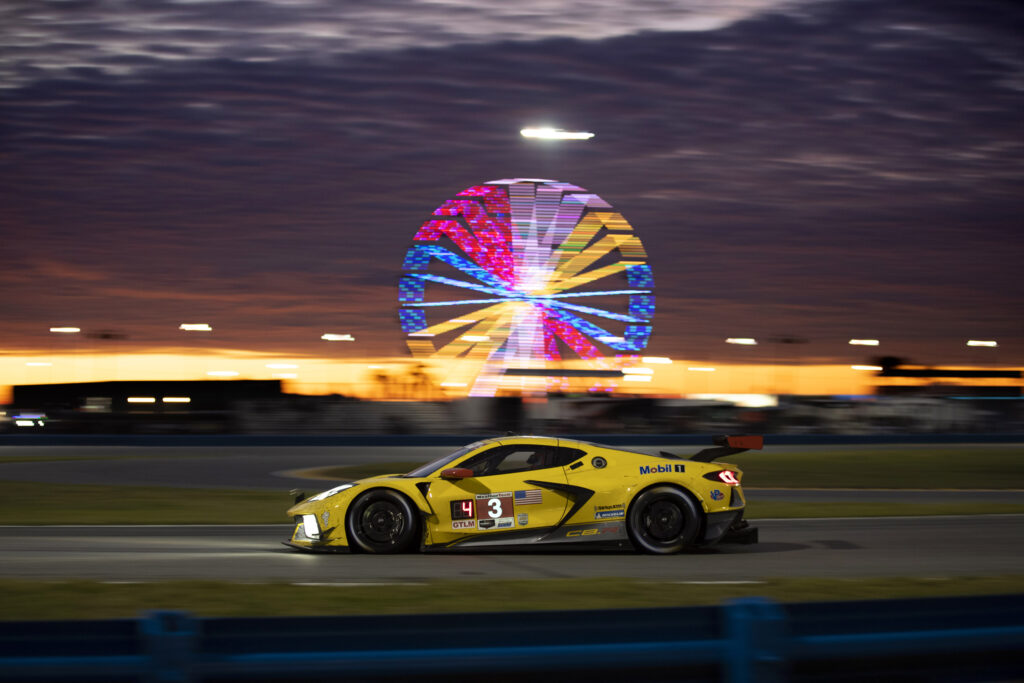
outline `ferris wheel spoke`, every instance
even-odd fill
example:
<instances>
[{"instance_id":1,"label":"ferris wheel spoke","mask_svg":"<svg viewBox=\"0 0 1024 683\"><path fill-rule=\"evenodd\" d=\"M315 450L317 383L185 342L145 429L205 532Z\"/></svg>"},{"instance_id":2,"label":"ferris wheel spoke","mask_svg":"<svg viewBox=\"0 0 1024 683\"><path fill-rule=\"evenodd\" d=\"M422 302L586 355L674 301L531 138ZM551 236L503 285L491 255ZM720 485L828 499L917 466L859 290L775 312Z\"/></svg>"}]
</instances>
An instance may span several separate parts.
<instances>
[{"instance_id":1,"label":"ferris wheel spoke","mask_svg":"<svg viewBox=\"0 0 1024 683\"><path fill-rule=\"evenodd\" d=\"M417 244L412 247L407 254L404 264L404 269L413 272L409 274L419 274L415 271L425 271L433 257L459 270L465 274L474 277L489 286L498 289L505 289L509 284L480 265L458 255L443 247L436 245Z\"/></svg>"},{"instance_id":2,"label":"ferris wheel spoke","mask_svg":"<svg viewBox=\"0 0 1024 683\"><path fill-rule=\"evenodd\" d=\"M591 246L574 255L566 261L560 263L558 272L574 276L614 250L622 248L633 243L639 244L638 238L631 234L609 234Z\"/></svg>"},{"instance_id":3,"label":"ferris wheel spoke","mask_svg":"<svg viewBox=\"0 0 1024 683\"><path fill-rule=\"evenodd\" d=\"M501 298L499 299L479 299L461 300L437 302L419 302L406 304L407 306L417 308L445 307L454 306L482 304L495 303L502 303L519 300L517 299Z\"/></svg>"},{"instance_id":4,"label":"ferris wheel spoke","mask_svg":"<svg viewBox=\"0 0 1024 683\"><path fill-rule=\"evenodd\" d=\"M542 295L538 297L547 300L553 299L574 298L598 296L611 296L641 294L651 294L653 290L647 289L628 289L624 290L616 290L554 294Z\"/></svg>"},{"instance_id":5,"label":"ferris wheel spoke","mask_svg":"<svg viewBox=\"0 0 1024 683\"><path fill-rule=\"evenodd\" d=\"M591 359L601 356L598 348L588 341L584 335L569 323L554 317L549 316L544 318L545 343L548 359L555 360L560 358L553 338L558 337L576 353L580 358Z\"/></svg>"},{"instance_id":6,"label":"ferris wheel spoke","mask_svg":"<svg viewBox=\"0 0 1024 683\"><path fill-rule=\"evenodd\" d=\"M628 315L619 314L597 308L572 304L560 301L547 301L548 305L560 309L566 309L588 314L608 319L632 323L646 323L646 319Z\"/></svg>"},{"instance_id":7,"label":"ferris wheel spoke","mask_svg":"<svg viewBox=\"0 0 1024 683\"><path fill-rule=\"evenodd\" d=\"M643 264L635 261L621 261L614 264L572 275L560 272L555 272L555 278L547 285L549 290L557 292L564 292L609 277L625 273L630 267Z\"/></svg>"},{"instance_id":8,"label":"ferris wheel spoke","mask_svg":"<svg viewBox=\"0 0 1024 683\"><path fill-rule=\"evenodd\" d=\"M509 247L510 237L506 222L502 220L503 213L508 214L507 206L503 207L485 199L489 206L487 212L477 201L465 200L450 200L433 212L440 216L461 216L473 231L472 236L462 225L453 221L428 221L417 235L417 239L436 241L441 234L447 234L466 253L497 276L510 281L514 278L513 267L514 259ZM495 217L490 215L491 210L495 212Z\"/></svg>"},{"instance_id":9,"label":"ferris wheel spoke","mask_svg":"<svg viewBox=\"0 0 1024 683\"><path fill-rule=\"evenodd\" d=\"M436 354L439 358L456 358L462 356L472 359L488 359L503 347L511 333L516 312L514 308L507 305L499 305L484 310L490 312L477 319L473 328L469 330L438 350ZM453 322L449 321L430 329L438 329Z\"/></svg>"},{"instance_id":10,"label":"ferris wheel spoke","mask_svg":"<svg viewBox=\"0 0 1024 683\"><path fill-rule=\"evenodd\" d=\"M463 288L490 294L495 294L501 296L510 296L516 294L506 287L495 287L483 285L447 277L430 274L420 273L412 273L407 276L425 281L434 282L455 287Z\"/></svg>"},{"instance_id":11,"label":"ferris wheel spoke","mask_svg":"<svg viewBox=\"0 0 1024 683\"><path fill-rule=\"evenodd\" d=\"M585 335L606 344L612 348L621 351L636 351L645 347L651 329L651 325L628 325L624 336L615 335L597 325L564 310L550 309L553 318L572 326Z\"/></svg>"},{"instance_id":12,"label":"ferris wheel spoke","mask_svg":"<svg viewBox=\"0 0 1024 683\"><path fill-rule=\"evenodd\" d=\"M409 332L410 336L429 338L445 334L457 328L472 324L477 325L495 319L501 315L507 307L504 301L499 303L467 313L462 314L448 320L429 326L424 325L413 331Z\"/></svg>"}]
</instances>

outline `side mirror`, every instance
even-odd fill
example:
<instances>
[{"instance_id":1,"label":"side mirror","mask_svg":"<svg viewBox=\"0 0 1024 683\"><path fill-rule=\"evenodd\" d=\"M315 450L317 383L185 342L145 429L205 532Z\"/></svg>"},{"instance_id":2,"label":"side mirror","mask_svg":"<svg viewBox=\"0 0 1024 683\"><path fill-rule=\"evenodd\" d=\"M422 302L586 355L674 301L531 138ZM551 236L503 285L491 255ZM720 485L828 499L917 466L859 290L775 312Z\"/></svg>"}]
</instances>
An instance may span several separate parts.
<instances>
[{"instance_id":1,"label":"side mirror","mask_svg":"<svg viewBox=\"0 0 1024 683\"><path fill-rule=\"evenodd\" d=\"M453 480L460 480L466 478L470 478L474 476L474 474L472 470L468 468L455 467L443 470L440 474L442 479Z\"/></svg>"}]
</instances>

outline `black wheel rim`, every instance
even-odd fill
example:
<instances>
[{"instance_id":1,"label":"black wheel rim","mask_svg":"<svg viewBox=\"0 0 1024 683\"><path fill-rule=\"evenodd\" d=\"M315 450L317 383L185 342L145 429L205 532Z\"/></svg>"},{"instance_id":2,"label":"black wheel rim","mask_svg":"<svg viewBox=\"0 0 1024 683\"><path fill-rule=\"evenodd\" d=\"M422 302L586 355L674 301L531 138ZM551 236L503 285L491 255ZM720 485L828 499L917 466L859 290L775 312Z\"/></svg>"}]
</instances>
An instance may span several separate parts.
<instances>
[{"instance_id":1,"label":"black wheel rim","mask_svg":"<svg viewBox=\"0 0 1024 683\"><path fill-rule=\"evenodd\" d=\"M393 503L386 501L376 501L367 506L361 516L361 529L369 541L379 544L390 544L397 541L405 527L405 517L401 509Z\"/></svg>"},{"instance_id":2,"label":"black wheel rim","mask_svg":"<svg viewBox=\"0 0 1024 683\"><path fill-rule=\"evenodd\" d=\"M682 534L685 524L685 518L682 511L677 504L668 500L658 500L653 502L645 508L643 518L643 534L653 541L661 543L675 542Z\"/></svg>"}]
</instances>

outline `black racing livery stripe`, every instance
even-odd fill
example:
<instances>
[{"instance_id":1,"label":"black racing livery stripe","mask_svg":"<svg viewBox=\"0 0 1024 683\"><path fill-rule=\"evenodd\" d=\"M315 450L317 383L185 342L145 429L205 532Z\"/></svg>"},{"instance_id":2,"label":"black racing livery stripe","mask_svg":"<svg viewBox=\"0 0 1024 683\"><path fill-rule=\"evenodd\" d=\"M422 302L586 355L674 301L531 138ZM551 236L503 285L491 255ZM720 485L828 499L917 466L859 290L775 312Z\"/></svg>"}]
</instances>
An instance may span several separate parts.
<instances>
[{"instance_id":1,"label":"black racing livery stripe","mask_svg":"<svg viewBox=\"0 0 1024 683\"><path fill-rule=\"evenodd\" d=\"M581 487L567 484L529 480L525 480L524 483L549 489L562 492L566 494L574 500L574 504L559 522L552 527L550 534L556 531L578 512L578 511L594 495L595 491Z\"/></svg>"},{"instance_id":2,"label":"black racing livery stripe","mask_svg":"<svg viewBox=\"0 0 1024 683\"><path fill-rule=\"evenodd\" d=\"M531 529L517 529L506 531L491 532L481 536L472 536L460 539L441 545L431 547L440 547L449 548L477 543L491 543L510 542L521 539L536 538L538 542L542 542L552 537L594 494L593 490L561 483L526 480L523 483L564 493L574 500L574 504L558 523L551 527L543 527Z\"/></svg>"}]
</instances>

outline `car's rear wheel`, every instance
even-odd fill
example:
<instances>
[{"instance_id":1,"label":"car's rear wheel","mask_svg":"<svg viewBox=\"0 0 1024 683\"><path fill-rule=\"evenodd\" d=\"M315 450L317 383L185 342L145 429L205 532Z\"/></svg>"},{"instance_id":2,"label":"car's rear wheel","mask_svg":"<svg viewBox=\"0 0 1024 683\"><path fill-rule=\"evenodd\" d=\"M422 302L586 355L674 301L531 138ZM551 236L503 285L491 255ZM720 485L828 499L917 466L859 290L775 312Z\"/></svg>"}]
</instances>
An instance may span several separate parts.
<instances>
[{"instance_id":1,"label":"car's rear wheel","mask_svg":"<svg viewBox=\"0 0 1024 683\"><path fill-rule=\"evenodd\" d=\"M678 552L694 544L700 529L701 515L696 503L691 497L679 489L669 486L657 486L641 493L630 506L627 518L627 525L630 537L636 547L645 552L656 554L669 554Z\"/></svg>"},{"instance_id":2,"label":"car's rear wheel","mask_svg":"<svg viewBox=\"0 0 1024 683\"><path fill-rule=\"evenodd\" d=\"M350 543L368 552L375 553L396 553L408 551L413 548L417 540L418 531L417 514L412 504L403 494L387 489L376 489L368 492L356 499L351 506L346 521L347 532Z\"/></svg>"}]
</instances>

